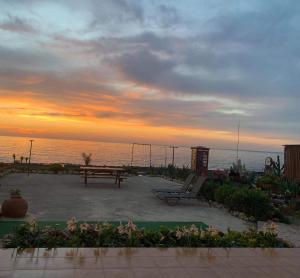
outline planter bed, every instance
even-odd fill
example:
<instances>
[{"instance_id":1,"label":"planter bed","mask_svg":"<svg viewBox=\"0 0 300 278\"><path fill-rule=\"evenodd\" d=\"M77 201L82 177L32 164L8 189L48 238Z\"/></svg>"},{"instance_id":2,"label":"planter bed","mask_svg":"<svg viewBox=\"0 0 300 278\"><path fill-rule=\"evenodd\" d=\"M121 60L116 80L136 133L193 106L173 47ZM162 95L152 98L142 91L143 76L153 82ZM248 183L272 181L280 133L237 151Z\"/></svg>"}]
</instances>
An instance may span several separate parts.
<instances>
[{"instance_id":1,"label":"planter bed","mask_svg":"<svg viewBox=\"0 0 300 278\"><path fill-rule=\"evenodd\" d=\"M42 226L34 221L17 226L12 233L3 237L2 241L5 248L27 248L42 247L46 248L69 247L262 247L266 248L271 247L290 247L290 245L277 237L277 232L274 226L270 226L264 231L251 231L239 232L229 231L226 233L222 233L211 227L205 228L203 225L197 226L193 224L189 226L184 225L173 228L162 227L154 229L148 228L140 228L131 221L126 224L96 223L86 223L78 222L74 218L67 222L66 228L55 226Z\"/></svg>"}]
</instances>

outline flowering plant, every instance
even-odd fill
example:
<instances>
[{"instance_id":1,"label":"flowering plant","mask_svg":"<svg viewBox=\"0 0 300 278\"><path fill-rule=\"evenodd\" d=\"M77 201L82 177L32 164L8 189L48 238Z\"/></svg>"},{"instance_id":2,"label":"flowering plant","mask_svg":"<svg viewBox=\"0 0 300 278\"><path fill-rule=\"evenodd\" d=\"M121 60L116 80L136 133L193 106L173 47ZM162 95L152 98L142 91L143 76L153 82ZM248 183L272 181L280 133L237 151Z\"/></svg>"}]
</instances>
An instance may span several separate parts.
<instances>
[{"instance_id":1,"label":"flowering plant","mask_svg":"<svg viewBox=\"0 0 300 278\"><path fill-rule=\"evenodd\" d=\"M276 236L278 235L278 226L275 222L271 221L267 222L266 222L263 228L265 234L268 234Z\"/></svg>"},{"instance_id":2,"label":"flowering plant","mask_svg":"<svg viewBox=\"0 0 300 278\"><path fill-rule=\"evenodd\" d=\"M67 222L67 230L70 232L75 232L77 229L77 222L75 217L73 217L68 221Z\"/></svg>"},{"instance_id":3,"label":"flowering plant","mask_svg":"<svg viewBox=\"0 0 300 278\"><path fill-rule=\"evenodd\" d=\"M6 235L3 239L3 246L7 248L24 247L43 247L47 248L62 247L289 247L289 244L277 237L278 231L276 224L268 222L263 231L256 231L238 232L230 231L223 233L210 226L206 229L200 228L195 225L178 227L175 229L170 229L163 227L154 230L148 229L139 229L130 219L126 225L121 224L117 226L108 223L99 223L95 224L83 223L78 223L74 217L68 221L65 229L60 229L56 226L39 227L38 222L34 219L28 223L21 225L11 234Z\"/></svg>"}]
</instances>

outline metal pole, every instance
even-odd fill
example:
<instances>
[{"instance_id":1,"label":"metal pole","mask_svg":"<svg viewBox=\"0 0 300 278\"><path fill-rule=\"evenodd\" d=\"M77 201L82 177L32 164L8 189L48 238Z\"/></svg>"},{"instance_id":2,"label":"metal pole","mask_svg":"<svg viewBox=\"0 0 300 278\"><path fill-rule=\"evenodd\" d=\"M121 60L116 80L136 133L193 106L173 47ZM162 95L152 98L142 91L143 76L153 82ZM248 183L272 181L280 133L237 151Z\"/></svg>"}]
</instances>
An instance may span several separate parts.
<instances>
[{"instance_id":1,"label":"metal pole","mask_svg":"<svg viewBox=\"0 0 300 278\"><path fill-rule=\"evenodd\" d=\"M174 152L175 148L173 145L172 150L172 164L174 167Z\"/></svg>"},{"instance_id":2,"label":"metal pole","mask_svg":"<svg viewBox=\"0 0 300 278\"><path fill-rule=\"evenodd\" d=\"M179 148L175 146L170 146L171 149L172 147L172 166L176 165L175 164L175 148Z\"/></svg>"},{"instance_id":3,"label":"metal pole","mask_svg":"<svg viewBox=\"0 0 300 278\"><path fill-rule=\"evenodd\" d=\"M173 145L172 150L172 164L174 167L175 157L175 148Z\"/></svg>"},{"instance_id":4,"label":"metal pole","mask_svg":"<svg viewBox=\"0 0 300 278\"><path fill-rule=\"evenodd\" d=\"M29 177L30 169L31 160L32 150L32 144L34 140L30 139L32 140L28 140L30 141L30 147L29 156L28 171L28 175Z\"/></svg>"},{"instance_id":5,"label":"metal pole","mask_svg":"<svg viewBox=\"0 0 300 278\"><path fill-rule=\"evenodd\" d=\"M133 165L133 161L134 151L134 147L135 143L132 144L131 155L131 168Z\"/></svg>"},{"instance_id":6,"label":"metal pole","mask_svg":"<svg viewBox=\"0 0 300 278\"><path fill-rule=\"evenodd\" d=\"M151 167L152 162L151 164L152 160L151 162L152 158L152 156L151 158L152 154L152 149L151 151L152 147L151 144L149 144L150 148L150 169Z\"/></svg>"},{"instance_id":7,"label":"metal pole","mask_svg":"<svg viewBox=\"0 0 300 278\"><path fill-rule=\"evenodd\" d=\"M167 148L165 148L165 169L167 166Z\"/></svg>"},{"instance_id":8,"label":"metal pole","mask_svg":"<svg viewBox=\"0 0 300 278\"><path fill-rule=\"evenodd\" d=\"M239 150L240 136L240 120L239 118L238 125L238 131L237 146L237 162L239 158Z\"/></svg>"}]
</instances>

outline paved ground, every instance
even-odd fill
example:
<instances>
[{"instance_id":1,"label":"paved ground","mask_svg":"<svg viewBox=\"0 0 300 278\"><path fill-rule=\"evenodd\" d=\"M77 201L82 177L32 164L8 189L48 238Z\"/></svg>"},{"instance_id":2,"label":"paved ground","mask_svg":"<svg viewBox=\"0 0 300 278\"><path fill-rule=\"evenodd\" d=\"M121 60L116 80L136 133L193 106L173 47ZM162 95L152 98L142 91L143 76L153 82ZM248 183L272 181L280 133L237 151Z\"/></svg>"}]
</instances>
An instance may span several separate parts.
<instances>
[{"instance_id":1,"label":"paved ground","mask_svg":"<svg viewBox=\"0 0 300 278\"><path fill-rule=\"evenodd\" d=\"M29 215L35 217L39 220L60 220L65 221L74 216L79 220L88 221L126 221L130 218L134 221L192 221L203 222L208 225L211 225L220 230L225 232L229 228L232 230L242 231L248 228L249 224L244 221L229 214L226 210L211 207L205 202L201 202L197 200L185 201L180 202L177 206L169 206L164 202L156 198L150 191L153 187L166 187L179 188L179 184L161 178L144 176L130 177L122 183L121 190L116 186L112 180L92 180L88 187L84 187L82 179L77 175L32 174L29 177L25 174L11 174L0 179L0 203L4 201L9 195L9 190L16 188L20 189L24 197L29 203ZM293 225L279 224L279 236L284 239L289 241L300 248L300 225ZM264 223L260 222L258 227L262 228Z\"/></svg>"},{"instance_id":2,"label":"paved ground","mask_svg":"<svg viewBox=\"0 0 300 278\"><path fill-rule=\"evenodd\" d=\"M55 277L72 278L90 277L107 278L154 278L196 278L200 277L219 278L280 278L295 278L300 277L300 249L256 249L234 248L230 249L214 248L210 249L204 248L171 248L167 249L145 248L59 248L54 250L36 249L25 249L21 254L12 249L0 250L0 277L12 278L21 277L51 278Z\"/></svg>"},{"instance_id":3,"label":"paved ground","mask_svg":"<svg viewBox=\"0 0 300 278\"><path fill-rule=\"evenodd\" d=\"M175 206L169 206L164 202L158 199L150 192L151 188L158 187L178 187L179 185L175 183L161 178L147 177L142 176L136 177L129 177L122 185L120 190L111 180L92 180L88 187L84 187L82 180L78 175L67 175L33 174L28 177L26 174L13 174L3 177L0 181L2 185L0 188L0 203L8 197L10 189L17 188L21 190L24 197L29 203L29 213L40 220L66 220L74 216L79 220L113 221L126 220L131 219L135 221L200 221L224 231L228 228L241 231L247 229L247 223L237 218L232 216L224 210L209 207L207 203L203 203L196 200L188 201L184 201Z\"/></svg>"}]
</instances>

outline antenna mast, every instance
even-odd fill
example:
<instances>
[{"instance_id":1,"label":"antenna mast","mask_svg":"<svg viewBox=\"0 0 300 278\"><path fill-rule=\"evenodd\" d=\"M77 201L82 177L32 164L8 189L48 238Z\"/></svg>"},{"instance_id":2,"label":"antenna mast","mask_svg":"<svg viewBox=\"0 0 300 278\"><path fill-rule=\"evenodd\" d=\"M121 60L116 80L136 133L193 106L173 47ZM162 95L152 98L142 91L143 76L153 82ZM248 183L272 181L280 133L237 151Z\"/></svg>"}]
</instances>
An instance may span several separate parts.
<instances>
[{"instance_id":1,"label":"antenna mast","mask_svg":"<svg viewBox=\"0 0 300 278\"><path fill-rule=\"evenodd\" d=\"M239 150L240 136L240 120L239 118L238 125L238 131L237 146L237 162L239 158Z\"/></svg>"}]
</instances>

